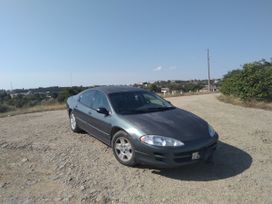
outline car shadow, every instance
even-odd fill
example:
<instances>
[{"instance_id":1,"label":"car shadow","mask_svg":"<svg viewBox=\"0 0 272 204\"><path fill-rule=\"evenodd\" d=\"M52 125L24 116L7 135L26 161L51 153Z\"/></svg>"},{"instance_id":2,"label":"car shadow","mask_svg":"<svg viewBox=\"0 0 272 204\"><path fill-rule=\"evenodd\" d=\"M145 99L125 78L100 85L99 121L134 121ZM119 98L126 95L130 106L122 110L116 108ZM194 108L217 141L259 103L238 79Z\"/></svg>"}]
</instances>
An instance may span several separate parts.
<instances>
[{"instance_id":1,"label":"car shadow","mask_svg":"<svg viewBox=\"0 0 272 204\"><path fill-rule=\"evenodd\" d=\"M223 179L235 176L240 174L251 166L252 161L252 157L246 152L238 148L223 142L219 142L217 149L214 155L213 163L201 163L187 166L183 166L178 168L172 169L160 169L152 170L152 173L178 180L197 181L203 181L216 180Z\"/></svg>"}]
</instances>

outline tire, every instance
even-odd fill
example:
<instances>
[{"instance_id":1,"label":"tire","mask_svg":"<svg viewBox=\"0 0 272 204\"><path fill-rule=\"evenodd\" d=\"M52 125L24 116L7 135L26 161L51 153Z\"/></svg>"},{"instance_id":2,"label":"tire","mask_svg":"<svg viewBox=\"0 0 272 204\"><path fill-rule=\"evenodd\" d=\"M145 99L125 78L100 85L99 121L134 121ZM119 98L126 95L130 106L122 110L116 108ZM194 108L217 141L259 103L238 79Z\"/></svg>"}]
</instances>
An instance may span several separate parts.
<instances>
[{"instance_id":1,"label":"tire","mask_svg":"<svg viewBox=\"0 0 272 204\"><path fill-rule=\"evenodd\" d=\"M76 118L72 110L70 114L69 113L70 123L70 127L72 131L76 133L80 133L81 131L82 130L78 127Z\"/></svg>"},{"instance_id":2,"label":"tire","mask_svg":"<svg viewBox=\"0 0 272 204\"><path fill-rule=\"evenodd\" d=\"M136 165L135 152L134 146L130 139L128 134L124 131L121 130L114 134L112 141L112 147L113 153L115 157L121 164L132 167Z\"/></svg>"}]
</instances>

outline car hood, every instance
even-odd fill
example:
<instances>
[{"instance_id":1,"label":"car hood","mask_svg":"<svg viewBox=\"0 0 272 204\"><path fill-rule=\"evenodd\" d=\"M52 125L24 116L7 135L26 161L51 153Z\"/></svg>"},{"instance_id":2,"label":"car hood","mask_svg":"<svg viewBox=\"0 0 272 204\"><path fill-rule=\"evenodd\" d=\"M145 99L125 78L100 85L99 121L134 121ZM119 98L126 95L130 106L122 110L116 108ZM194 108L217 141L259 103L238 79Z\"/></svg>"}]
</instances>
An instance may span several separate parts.
<instances>
[{"instance_id":1,"label":"car hood","mask_svg":"<svg viewBox=\"0 0 272 204\"><path fill-rule=\"evenodd\" d=\"M174 138L180 140L184 142L206 138L204 137L209 137L208 126L207 122L195 115L187 111L180 109L177 108L163 111L145 113L129 115L123 115L121 116L124 120L128 122L135 128L141 130L144 134L148 134L159 135Z\"/></svg>"}]
</instances>

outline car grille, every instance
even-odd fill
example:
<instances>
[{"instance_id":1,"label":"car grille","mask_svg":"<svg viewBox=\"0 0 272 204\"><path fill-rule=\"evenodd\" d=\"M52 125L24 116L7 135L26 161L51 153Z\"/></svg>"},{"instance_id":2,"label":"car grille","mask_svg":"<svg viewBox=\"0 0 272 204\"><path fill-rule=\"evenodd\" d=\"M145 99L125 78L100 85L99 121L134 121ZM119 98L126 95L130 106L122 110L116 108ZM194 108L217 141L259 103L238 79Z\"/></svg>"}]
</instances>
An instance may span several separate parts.
<instances>
[{"instance_id":1,"label":"car grille","mask_svg":"<svg viewBox=\"0 0 272 204\"><path fill-rule=\"evenodd\" d=\"M174 161L178 163L188 162L192 160L191 157L192 159L192 154L195 152L199 152L200 156L200 158L204 159L202 158L204 157L206 152L208 151L206 150L214 150L216 147L217 143L215 142L210 145L203 148L192 151L176 153L174 153Z\"/></svg>"},{"instance_id":2,"label":"car grille","mask_svg":"<svg viewBox=\"0 0 272 204\"><path fill-rule=\"evenodd\" d=\"M179 163L183 163L192 161L192 154L195 152L199 152L201 160L202 159L203 159L207 150L214 150L216 148L217 142L212 143L212 144L202 148L191 151L185 152L181 152L173 153L173 155L171 156L174 161L174 162ZM165 154L157 152L155 152L153 153L154 157L157 161L164 162L167 160L165 159L169 159Z\"/></svg>"}]
</instances>

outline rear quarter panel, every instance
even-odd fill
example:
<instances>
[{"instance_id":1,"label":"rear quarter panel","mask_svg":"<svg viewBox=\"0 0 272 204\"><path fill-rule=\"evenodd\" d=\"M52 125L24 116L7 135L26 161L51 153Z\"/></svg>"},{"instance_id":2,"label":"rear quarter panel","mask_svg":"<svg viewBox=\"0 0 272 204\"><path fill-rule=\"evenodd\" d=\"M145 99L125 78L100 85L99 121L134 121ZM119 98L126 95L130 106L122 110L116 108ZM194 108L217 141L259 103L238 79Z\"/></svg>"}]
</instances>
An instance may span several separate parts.
<instances>
[{"instance_id":1,"label":"rear quarter panel","mask_svg":"<svg viewBox=\"0 0 272 204\"><path fill-rule=\"evenodd\" d=\"M78 96L80 95L75 95L68 97L66 104L68 110L69 109L73 110L77 104L78 102Z\"/></svg>"}]
</instances>

